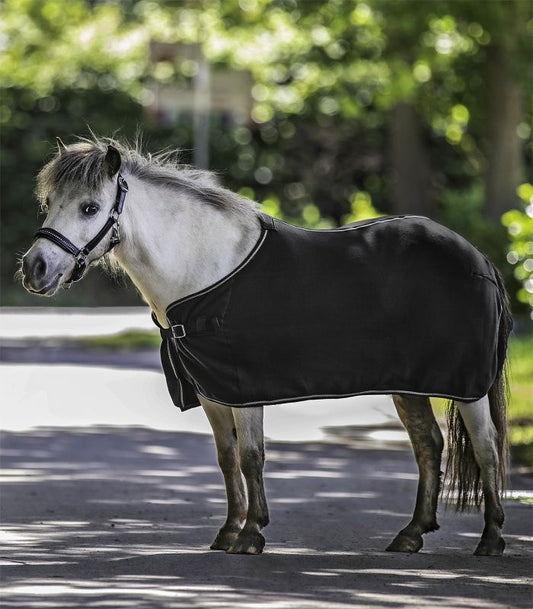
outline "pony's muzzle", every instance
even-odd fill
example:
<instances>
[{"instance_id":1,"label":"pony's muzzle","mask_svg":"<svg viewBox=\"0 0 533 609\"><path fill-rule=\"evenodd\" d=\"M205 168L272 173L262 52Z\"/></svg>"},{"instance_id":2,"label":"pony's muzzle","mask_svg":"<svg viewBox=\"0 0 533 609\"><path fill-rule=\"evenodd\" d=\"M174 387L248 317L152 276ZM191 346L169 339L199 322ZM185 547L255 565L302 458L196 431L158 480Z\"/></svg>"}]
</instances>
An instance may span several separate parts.
<instances>
[{"instance_id":1,"label":"pony's muzzle","mask_svg":"<svg viewBox=\"0 0 533 609\"><path fill-rule=\"evenodd\" d=\"M46 271L47 267L46 262L42 256L38 254L33 257L33 261L28 254L23 257L22 264L22 270L25 278L38 281L42 279L46 275Z\"/></svg>"},{"instance_id":2,"label":"pony's muzzle","mask_svg":"<svg viewBox=\"0 0 533 609\"><path fill-rule=\"evenodd\" d=\"M38 248L32 248L22 257L22 281L26 290L33 293L44 295L50 295L54 293L59 285L63 272L57 261L52 260L48 261L43 254Z\"/></svg>"}]
</instances>

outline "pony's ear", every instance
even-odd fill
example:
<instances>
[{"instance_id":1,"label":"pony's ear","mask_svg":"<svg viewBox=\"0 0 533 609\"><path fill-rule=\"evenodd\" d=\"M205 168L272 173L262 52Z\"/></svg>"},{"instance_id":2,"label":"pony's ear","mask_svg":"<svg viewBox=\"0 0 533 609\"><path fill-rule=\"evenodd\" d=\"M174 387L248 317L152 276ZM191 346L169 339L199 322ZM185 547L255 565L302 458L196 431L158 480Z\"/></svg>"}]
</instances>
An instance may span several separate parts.
<instances>
[{"instance_id":1,"label":"pony's ear","mask_svg":"<svg viewBox=\"0 0 533 609\"><path fill-rule=\"evenodd\" d=\"M56 140L58 149L58 151L60 155L66 152L67 149L66 146L61 139L61 138L56 136Z\"/></svg>"},{"instance_id":2,"label":"pony's ear","mask_svg":"<svg viewBox=\"0 0 533 609\"><path fill-rule=\"evenodd\" d=\"M113 177L120 170L121 164L121 156L118 150L112 145L108 145L107 152L104 161L104 166L109 176L109 177Z\"/></svg>"}]
</instances>

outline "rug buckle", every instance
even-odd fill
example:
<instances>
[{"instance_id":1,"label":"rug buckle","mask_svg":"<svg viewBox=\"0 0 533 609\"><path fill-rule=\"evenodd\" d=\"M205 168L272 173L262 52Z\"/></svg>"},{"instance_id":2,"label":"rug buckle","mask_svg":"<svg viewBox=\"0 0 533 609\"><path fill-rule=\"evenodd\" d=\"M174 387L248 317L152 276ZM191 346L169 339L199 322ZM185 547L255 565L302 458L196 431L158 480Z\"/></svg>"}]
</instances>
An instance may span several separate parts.
<instances>
[{"instance_id":1,"label":"rug buckle","mask_svg":"<svg viewBox=\"0 0 533 609\"><path fill-rule=\"evenodd\" d=\"M176 324L171 326L172 334L173 338L176 339L180 339L186 337L185 325L181 324Z\"/></svg>"}]
</instances>

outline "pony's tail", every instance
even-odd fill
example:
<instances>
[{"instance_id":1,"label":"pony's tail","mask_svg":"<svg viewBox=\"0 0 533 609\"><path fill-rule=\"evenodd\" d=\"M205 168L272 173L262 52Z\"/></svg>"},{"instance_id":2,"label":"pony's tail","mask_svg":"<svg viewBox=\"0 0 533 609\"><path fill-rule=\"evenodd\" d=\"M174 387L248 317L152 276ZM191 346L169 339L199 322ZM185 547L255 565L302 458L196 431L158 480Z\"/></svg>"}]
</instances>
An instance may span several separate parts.
<instances>
[{"instance_id":1,"label":"pony's tail","mask_svg":"<svg viewBox=\"0 0 533 609\"><path fill-rule=\"evenodd\" d=\"M448 499L455 498L455 511L464 511L474 508L479 508L483 497L480 469L475 458L473 447L459 411L452 400L448 408L448 457L445 474ZM501 497L506 488L508 459L507 424L508 381L507 348L508 339L513 324L508 299L501 276L495 268L495 274L501 311L499 327L497 352L498 362L498 372L494 381L488 392L491 418L497 433L497 443L498 465L497 479L498 491Z\"/></svg>"}]
</instances>

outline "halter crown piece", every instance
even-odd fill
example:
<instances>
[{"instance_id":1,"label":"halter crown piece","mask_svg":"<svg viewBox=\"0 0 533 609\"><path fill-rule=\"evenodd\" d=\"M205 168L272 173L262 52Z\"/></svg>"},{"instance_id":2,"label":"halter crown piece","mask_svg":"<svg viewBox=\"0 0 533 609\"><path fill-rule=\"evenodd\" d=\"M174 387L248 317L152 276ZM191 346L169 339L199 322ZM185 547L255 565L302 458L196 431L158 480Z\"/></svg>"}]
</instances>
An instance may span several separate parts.
<instances>
[{"instance_id":1,"label":"halter crown piece","mask_svg":"<svg viewBox=\"0 0 533 609\"><path fill-rule=\"evenodd\" d=\"M119 172L117 178L117 191L114 205L111 213L106 222L94 238L81 248L76 247L70 240L58 231L52 228L45 227L40 229L34 234L34 241L38 238L44 238L51 241L76 258L76 262L70 278L64 283L68 288L72 283L81 279L86 268L86 259L89 254L102 240L111 229L112 231L107 253L120 243L119 222L119 218L122 212L126 195L128 191L128 184Z\"/></svg>"}]
</instances>

